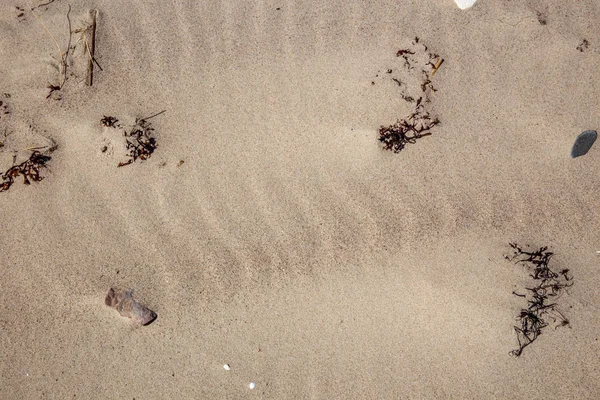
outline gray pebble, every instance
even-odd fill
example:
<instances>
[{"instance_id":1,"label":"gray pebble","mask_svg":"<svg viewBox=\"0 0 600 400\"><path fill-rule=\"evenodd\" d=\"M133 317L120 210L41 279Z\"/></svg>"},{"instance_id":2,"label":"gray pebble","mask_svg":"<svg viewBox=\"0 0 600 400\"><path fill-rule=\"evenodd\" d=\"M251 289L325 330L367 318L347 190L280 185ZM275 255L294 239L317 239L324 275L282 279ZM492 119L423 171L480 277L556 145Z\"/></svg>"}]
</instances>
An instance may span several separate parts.
<instances>
[{"instance_id":1,"label":"gray pebble","mask_svg":"<svg viewBox=\"0 0 600 400\"><path fill-rule=\"evenodd\" d=\"M588 130L580 134L576 139L571 151L571 157L574 158L584 155L588 152L594 143L597 137L597 132L592 130Z\"/></svg>"}]
</instances>

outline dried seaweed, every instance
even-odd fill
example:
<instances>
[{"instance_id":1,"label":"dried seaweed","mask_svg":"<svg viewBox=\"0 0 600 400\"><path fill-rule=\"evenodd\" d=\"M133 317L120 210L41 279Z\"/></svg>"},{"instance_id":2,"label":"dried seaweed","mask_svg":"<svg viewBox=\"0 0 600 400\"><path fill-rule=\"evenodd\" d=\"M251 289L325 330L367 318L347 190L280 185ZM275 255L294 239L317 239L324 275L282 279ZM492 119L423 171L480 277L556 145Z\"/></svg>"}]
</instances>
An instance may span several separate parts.
<instances>
[{"instance_id":1,"label":"dried seaweed","mask_svg":"<svg viewBox=\"0 0 600 400\"><path fill-rule=\"evenodd\" d=\"M439 119L431 116L429 111L425 109L425 104L430 103L429 95L437 90L432 85L431 78L443 60L436 54L429 51L427 46L420 42L419 38L415 36L410 45L397 51L396 56L404 60L404 69L409 74L401 76L388 76L394 72L392 68L386 70L388 77L400 87L400 97L414 107L411 115L404 119L399 119L395 124L379 127L379 141L384 143L384 149L397 153L404 149L407 143L415 143L417 139L431 135L431 129L440 123ZM419 65L420 73L411 72ZM433 64L432 60L437 60L437 64ZM402 73L401 68L395 70ZM413 81L417 85L412 85Z\"/></svg>"},{"instance_id":2,"label":"dried seaweed","mask_svg":"<svg viewBox=\"0 0 600 400\"><path fill-rule=\"evenodd\" d=\"M540 25L545 25L547 24L547 20L548 18L546 14L539 11L537 11L536 14L538 21Z\"/></svg>"},{"instance_id":3,"label":"dried seaweed","mask_svg":"<svg viewBox=\"0 0 600 400\"><path fill-rule=\"evenodd\" d=\"M136 126L128 133L126 133L127 141L126 147L129 151L127 155L131 158L127 161L118 163L118 167L129 165L138 159L143 160L147 160L152 154L157 147L156 140L152 135L153 129L150 123L143 119L136 120Z\"/></svg>"},{"instance_id":4,"label":"dried seaweed","mask_svg":"<svg viewBox=\"0 0 600 400\"><path fill-rule=\"evenodd\" d=\"M55 95L55 92L60 92L62 86L50 84L47 87L48 90L49 88L48 96L47 94L46 99L52 98L55 99L60 99L60 95Z\"/></svg>"},{"instance_id":5,"label":"dried seaweed","mask_svg":"<svg viewBox=\"0 0 600 400\"><path fill-rule=\"evenodd\" d=\"M0 176L3 181L0 185L0 192L7 191L12 185L15 179L20 175L23 177L23 183L29 185L31 181L40 182L43 178L40 174L40 169L44 168L46 164L51 158L49 155L45 155L36 150L37 151L33 151L29 159L18 165L15 165L7 170Z\"/></svg>"},{"instance_id":6,"label":"dried seaweed","mask_svg":"<svg viewBox=\"0 0 600 400\"><path fill-rule=\"evenodd\" d=\"M408 143L413 144L420 138L431 135L430 130L441 122L436 118L432 118L428 112L424 110L422 103L422 98L419 98L414 112L405 119L399 120L394 124L389 126L381 126L379 129L379 141L385 144L384 149L391 150L395 153L401 152Z\"/></svg>"},{"instance_id":7,"label":"dried seaweed","mask_svg":"<svg viewBox=\"0 0 600 400\"><path fill-rule=\"evenodd\" d=\"M149 117L136 119L135 124L129 131L123 129L123 134L126 138L126 142L125 146L127 151L128 160L123 162L119 162L117 166L120 167L128 165L138 160L147 160L153 153L157 147L157 143L156 139L153 135L154 129L148 120L166 111L162 111ZM103 116L101 123L106 127L119 128L123 128L117 118L110 116ZM103 152L107 151L103 148Z\"/></svg>"},{"instance_id":8,"label":"dried seaweed","mask_svg":"<svg viewBox=\"0 0 600 400\"><path fill-rule=\"evenodd\" d=\"M115 128L120 127L119 121L117 118L109 116L103 116L103 117L101 120L102 125L103 125L106 127L111 127Z\"/></svg>"},{"instance_id":9,"label":"dried seaweed","mask_svg":"<svg viewBox=\"0 0 600 400\"><path fill-rule=\"evenodd\" d=\"M17 17L20 21L24 19L25 15L25 9L21 7L17 6L15 6L15 9L17 13Z\"/></svg>"},{"instance_id":10,"label":"dried seaweed","mask_svg":"<svg viewBox=\"0 0 600 400\"><path fill-rule=\"evenodd\" d=\"M589 42L587 39L583 39L582 41L576 48L579 52L583 52L588 50L589 48Z\"/></svg>"},{"instance_id":11,"label":"dried seaweed","mask_svg":"<svg viewBox=\"0 0 600 400\"><path fill-rule=\"evenodd\" d=\"M404 66L410 70L410 69L414 69L411 62L411 57L410 59L409 55L413 55L416 53L415 52L408 49L401 49L397 51L396 56L398 57L402 57L404 61Z\"/></svg>"},{"instance_id":12,"label":"dried seaweed","mask_svg":"<svg viewBox=\"0 0 600 400\"><path fill-rule=\"evenodd\" d=\"M504 257L511 261L526 264L531 271L530 275L537 284L535 287L525 287L526 294L512 293L517 296L527 298L528 307L521 310L517 319L519 324L514 326L519 345L518 349L512 350L509 354L516 357L520 356L525 348L537 339L542 333L543 329L549 326L549 320L557 324L555 329L562 326L569 326L570 322L557 307L556 300L562 295L567 288L573 285L573 279L567 268L557 272L551 270L548 265L553 255L545 246L536 251L526 251L514 243L508 243L514 250L513 256Z\"/></svg>"},{"instance_id":13,"label":"dried seaweed","mask_svg":"<svg viewBox=\"0 0 600 400\"><path fill-rule=\"evenodd\" d=\"M0 119L2 119L4 115L5 116L10 114L10 109L9 105L6 100L0 100ZM5 93L4 96L5 99L9 98L11 96Z\"/></svg>"}]
</instances>

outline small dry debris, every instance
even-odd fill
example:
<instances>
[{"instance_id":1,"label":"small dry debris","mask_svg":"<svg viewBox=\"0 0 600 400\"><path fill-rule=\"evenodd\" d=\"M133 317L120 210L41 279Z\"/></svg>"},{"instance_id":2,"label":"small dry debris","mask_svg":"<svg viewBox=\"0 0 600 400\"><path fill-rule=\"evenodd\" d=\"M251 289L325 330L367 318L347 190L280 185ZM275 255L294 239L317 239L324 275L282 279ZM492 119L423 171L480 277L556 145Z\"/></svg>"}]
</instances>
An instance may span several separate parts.
<instances>
[{"instance_id":1,"label":"small dry debris","mask_svg":"<svg viewBox=\"0 0 600 400\"><path fill-rule=\"evenodd\" d=\"M576 49L580 52L583 52L588 50L589 48L589 42L587 39L583 39L581 43L578 45Z\"/></svg>"},{"instance_id":2,"label":"small dry debris","mask_svg":"<svg viewBox=\"0 0 600 400\"><path fill-rule=\"evenodd\" d=\"M11 112L10 107L8 102L7 99L10 98L10 94L4 93L3 96L0 96L0 121L3 117L6 118Z\"/></svg>"},{"instance_id":3,"label":"small dry debris","mask_svg":"<svg viewBox=\"0 0 600 400\"><path fill-rule=\"evenodd\" d=\"M537 11L536 14L538 21L540 25L547 25L548 19L548 17L546 13L543 13L539 11Z\"/></svg>"},{"instance_id":4,"label":"small dry debris","mask_svg":"<svg viewBox=\"0 0 600 400\"><path fill-rule=\"evenodd\" d=\"M24 20L25 16L25 10L23 7L15 6L15 10L17 19L20 21Z\"/></svg>"}]
</instances>

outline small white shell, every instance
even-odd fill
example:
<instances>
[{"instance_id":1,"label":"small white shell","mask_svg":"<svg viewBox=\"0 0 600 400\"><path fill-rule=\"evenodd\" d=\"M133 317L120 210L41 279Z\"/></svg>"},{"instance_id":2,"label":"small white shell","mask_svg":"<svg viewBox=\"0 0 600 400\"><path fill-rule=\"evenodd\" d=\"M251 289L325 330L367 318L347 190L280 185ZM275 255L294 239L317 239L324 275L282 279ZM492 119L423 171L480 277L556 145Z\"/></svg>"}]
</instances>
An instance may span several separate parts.
<instances>
[{"instance_id":1,"label":"small white shell","mask_svg":"<svg viewBox=\"0 0 600 400\"><path fill-rule=\"evenodd\" d=\"M256 387L256 383L254 382L252 382L248 385L250 389L254 389Z\"/></svg>"},{"instance_id":2,"label":"small white shell","mask_svg":"<svg viewBox=\"0 0 600 400\"><path fill-rule=\"evenodd\" d=\"M460 9L466 9L472 6L478 0L455 0L455 2Z\"/></svg>"},{"instance_id":3,"label":"small white shell","mask_svg":"<svg viewBox=\"0 0 600 400\"><path fill-rule=\"evenodd\" d=\"M229 371L231 368L229 364L224 364L223 367L225 370Z\"/></svg>"}]
</instances>

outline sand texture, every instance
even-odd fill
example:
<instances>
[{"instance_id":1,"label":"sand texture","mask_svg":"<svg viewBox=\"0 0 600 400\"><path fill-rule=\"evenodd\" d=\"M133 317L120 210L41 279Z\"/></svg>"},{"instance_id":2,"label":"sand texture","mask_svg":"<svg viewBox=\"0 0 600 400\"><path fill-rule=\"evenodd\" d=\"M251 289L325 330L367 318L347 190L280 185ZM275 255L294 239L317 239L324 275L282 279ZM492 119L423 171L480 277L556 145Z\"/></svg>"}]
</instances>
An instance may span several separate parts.
<instances>
[{"instance_id":1,"label":"sand texture","mask_svg":"<svg viewBox=\"0 0 600 400\"><path fill-rule=\"evenodd\" d=\"M52 2L19 0L4 0L0 6L0 173L28 160L34 150L52 158L38 170L43 179L26 184L16 171L12 187L0 193L0 398L13 399L495 399L595 399L600 391L600 178L600 148L597 142L585 156L570 158L573 141L582 131L600 128L600 3L595 0L481 0L464 12L451 0L258 0L186 1L158 0L56 0ZM532 283L525 267L506 261L510 242L553 250L552 268L570 270L574 284L556 301L571 324L557 328L553 321L519 358L508 355L518 345L514 327L526 299L513 295ZM415 38L445 61L432 77L425 109L441 123L397 153L384 150L377 130L411 114L414 104L404 98L419 93L424 73L406 66L398 51L413 45ZM143 327L104 304L110 287L135 290L135 299L159 315L154 323ZM96 11L93 82L88 77L92 14ZM424 49L415 62L428 62Z\"/></svg>"}]
</instances>

